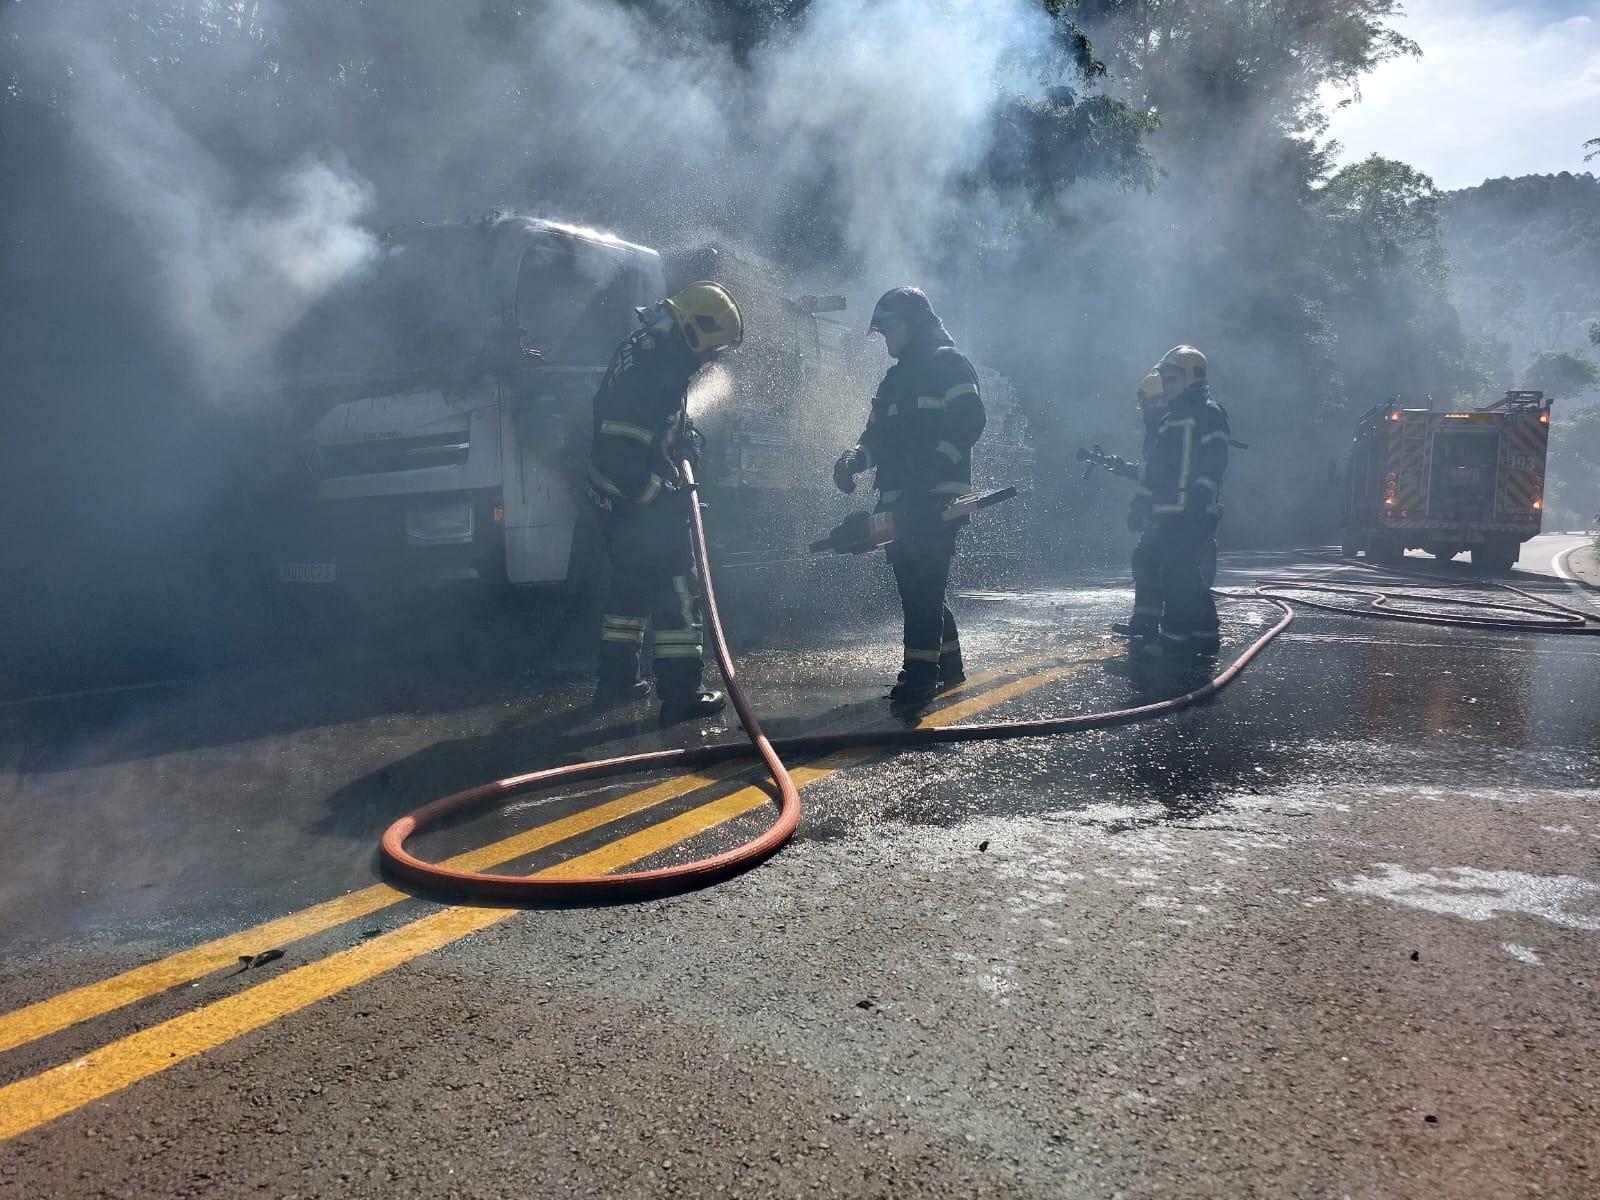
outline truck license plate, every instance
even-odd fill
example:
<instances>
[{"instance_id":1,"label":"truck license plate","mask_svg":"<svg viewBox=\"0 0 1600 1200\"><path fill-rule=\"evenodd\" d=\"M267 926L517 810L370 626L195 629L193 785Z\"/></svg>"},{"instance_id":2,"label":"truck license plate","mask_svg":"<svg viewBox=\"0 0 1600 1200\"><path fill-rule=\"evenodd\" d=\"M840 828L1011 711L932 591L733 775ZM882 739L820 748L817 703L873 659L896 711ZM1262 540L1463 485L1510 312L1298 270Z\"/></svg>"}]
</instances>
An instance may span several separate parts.
<instances>
[{"instance_id":1,"label":"truck license plate","mask_svg":"<svg viewBox=\"0 0 1600 1200\"><path fill-rule=\"evenodd\" d=\"M279 580L286 583L330 584L336 581L336 562L322 562L279 563Z\"/></svg>"}]
</instances>

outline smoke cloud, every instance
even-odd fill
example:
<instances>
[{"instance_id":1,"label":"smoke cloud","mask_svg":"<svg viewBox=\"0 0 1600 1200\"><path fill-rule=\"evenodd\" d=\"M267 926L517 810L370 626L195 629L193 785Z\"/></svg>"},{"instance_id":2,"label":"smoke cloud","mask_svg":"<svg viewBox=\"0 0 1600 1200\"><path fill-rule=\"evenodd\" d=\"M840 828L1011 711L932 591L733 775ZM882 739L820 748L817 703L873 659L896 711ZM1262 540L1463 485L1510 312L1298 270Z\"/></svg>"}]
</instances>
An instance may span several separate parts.
<instances>
[{"instance_id":1,"label":"smoke cloud","mask_svg":"<svg viewBox=\"0 0 1600 1200\"><path fill-rule=\"evenodd\" d=\"M211 396L225 393L263 375L278 342L338 280L376 256L377 240L359 221L372 203L371 187L347 167L311 159L285 174L265 199L250 198L226 162L181 126L172 111L130 87L102 47L78 44L73 57L79 88L72 109L73 128L101 172L107 198L144 238L157 286L160 310L187 351L196 379Z\"/></svg>"},{"instance_id":2,"label":"smoke cloud","mask_svg":"<svg viewBox=\"0 0 1600 1200\"><path fill-rule=\"evenodd\" d=\"M762 245L793 243L793 226L816 225L815 256L860 274L866 291L927 276L964 204L954 193L989 149L1000 76L1018 76L1017 63L1047 35L1041 10L1021 0L946 3L934 20L917 0L818 0L795 37L776 41L743 64L684 9L679 36L669 37L640 10L609 0L548 0L538 18L501 30L452 6L410 5L387 22L290 2L188 12L198 34L165 71L131 62L141 37L158 41L173 16L168 5L145 0L115 19L91 7L28 14L32 34L71 69L71 129L88 154L101 199L144 238L160 310L188 353L199 389L215 395L261 375L273 345L331 285L375 255L374 227L507 205L548 216L609 225L636 239L670 240L688 229L717 229ZM363 75L403 49L406 65L377 100L362 95Z\"/></svg>"},{"instance_id":3,"label":"smoke cloud","mask_svg":"<svg viewBox=\"0 0 1600 1200\"><path fill-rule=\"evenodd\" d=\"M1016 105L1093 99L1068 63L1040 64L1053 30L1038 0L816 0L804 6L717 5L689 0L539 0L527 5L329 5L300 0L221 5L200 0L63 1L10 7L7 34L16 59L0 109L21 161L5 213L17 236L4 283L18 354L0 354L9 402L28 415L9 453L25 460L31 502L61 525L36 541L94 564L96 545L195 558L229 527L201 522L228 497L253 450L234 393L270 394L275 348L315 303L373 260L386 227L512 208L668 248L712 231L787 268L799 290L850 295L852 314L893 284L924 286L962 348L1015 380L1034 428L1042 556L1121 553L1123 492L1063 468L1080 442L1137 454L1131 393L1150 363L1175 342L1200 344L1241 439L1278 448L1242 456L1228 478L1229 527L1235 540L1278 538L1327 498L1303 482L1322 476L1345 429L1305 434L1306 416L1344 404L1325 306L1311 285L1318 238L1302 218L1315 148L1294 89L1350 25L1319 17L1335 0L1305 6L1288 46L1264 46L1240 68L1231 24L1212 35L1197 5L1187 35L1158 45L1129 32L1127 6L1081 5L1105 18L1091 33L1112 70L1104 89L1166 122L1152 143L1166 172L1153 193L1080 182L1045 200L990 167L1014 146ZM811 433L841 449L859 432L859 411ZM1100 145L1105 130L1087 124L1064 158ZM80 353L84 321L93 322L96 353ZM1379 14L1393 6L1372 0L1343 8Z\"/></svg>"},{"instance_id":4,"label":"smoke cloud","mask_svg":"<svg viewBox=\"0 0 1600 1200\"><path fill-rule=\"evenodd\" d=\"M949 256L940 242L969 198L957 195L955 185L978 167L991 145L994 111L1003 94L997 86L1029 48L1049 36L1040 9L1016 2L949 5L936 21L928 19L927 5L911 0L866 5L857 0L826 0L812 9L800 36L773 53L765 68L756 72L761 138L776 149L778 177L799 190L821 170L830 171L838 186L845 256L867 278L897 282L921 278Z\"/></svg>"}]
</instances>

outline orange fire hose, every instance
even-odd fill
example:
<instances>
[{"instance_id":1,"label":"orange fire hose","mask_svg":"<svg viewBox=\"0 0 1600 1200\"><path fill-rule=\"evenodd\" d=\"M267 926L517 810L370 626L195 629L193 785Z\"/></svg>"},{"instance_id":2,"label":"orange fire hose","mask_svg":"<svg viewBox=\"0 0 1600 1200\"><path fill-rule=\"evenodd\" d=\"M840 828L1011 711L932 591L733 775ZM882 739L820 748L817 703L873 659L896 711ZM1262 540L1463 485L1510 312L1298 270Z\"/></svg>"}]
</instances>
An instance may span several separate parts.
<instances>
[{"instance_id":1,"label":"orange fire hose","mask_svg":"<svg viewBox=\"0 0 1600 1200\"><path fill-rule=\"evenodd\" d=\"M688 463L679 463L691 494L689 522L693 552L701 574L707 631L730 698L745 731L749 744L735 742L641 753L562 766L505 778L443 797L397 820L384 832L379 852L388 872L426 890L471 899L533 905L580 902L635 900L693 889L725 879L772 856L792 836L800 816L799 794L781 758L807 756L860 747L918 747L947 743L1045 736L1128 724L1179 712L1219 694L1293 621L1293 609L1279 591L1351 592L1372 599L1373 607L1361 609L1299 599L1295 602L1346 614L1524 630L1600 633L1595 617L1519 592L1553 611L1539 620L1523 618L1466 618L1385 607L1388 598L1420 599L1415 593L1350 588L1288 580L1268 580L1242 592L1221 592L1231 598L1267 603L1279 610L1279 619L1206 684L1177 697L1123 709L1041 719L802 736L771 742L743 693L721 623L693 475ZM649 870L577 877L520 877L450 869L418 858L405 848L414 835L450 817L497 807L512 797L548 788L652 770L683 770L759 756L778 790L777 818L764 832L732 850L685 864ZM1434 596L1454 605L1534 613L1540 610Z\"/></svg>"}]
</instances>

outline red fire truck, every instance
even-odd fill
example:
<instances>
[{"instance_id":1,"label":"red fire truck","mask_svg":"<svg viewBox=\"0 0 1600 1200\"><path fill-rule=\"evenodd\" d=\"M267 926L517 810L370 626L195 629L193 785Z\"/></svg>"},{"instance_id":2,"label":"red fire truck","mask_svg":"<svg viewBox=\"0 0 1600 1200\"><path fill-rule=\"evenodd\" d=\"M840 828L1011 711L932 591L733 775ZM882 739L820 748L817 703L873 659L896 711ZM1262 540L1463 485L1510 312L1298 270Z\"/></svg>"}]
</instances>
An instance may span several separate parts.
<instances>
[{"instance_id":1,"label":"red fire truck","mask_svg":"<svg viewBox=\"0 0 1600 1200\"><path fill-rule=\"evenodd\" d=\"M1347 472L1342 525L1342 553L1349 558L1362 551L1376 562L1395 562L1409 549L1420 549L1446 560L1467 549L1475 565L1496 572L1508 571L1519 556L1521 543L1540 533L1551 405L1540 391L1509 391L1502 400L1479 410L1443 412L1403 407L1398 401L1372 407L1360 417Z\"/></svg>"}]
</instances>

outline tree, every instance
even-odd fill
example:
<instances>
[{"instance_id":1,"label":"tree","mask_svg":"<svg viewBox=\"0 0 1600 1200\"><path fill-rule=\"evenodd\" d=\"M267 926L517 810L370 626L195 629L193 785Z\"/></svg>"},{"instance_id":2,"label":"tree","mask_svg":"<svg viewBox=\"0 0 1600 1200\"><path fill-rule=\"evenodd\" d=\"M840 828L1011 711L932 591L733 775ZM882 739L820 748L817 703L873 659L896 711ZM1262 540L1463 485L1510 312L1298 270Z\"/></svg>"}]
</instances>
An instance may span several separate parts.
<instances>
[{"instance_id":1,"label":"tree","mask_svg":"<svg viewBox=\"0 0 1600 1200\"><path fill-rule=\"evenodd\" d=\"M1585 157L1586 162L1591 161L1597 157L1600 157L1600 138L1596 138L1586 141L1584 144L1585 149L1594 148Z\"/></svg>"},{"instance_id":2,"label":"tree","mask_svg":"<svg viewBox=\"0 0 1600 1200\"><path fill-rule=\"evenodd\" d=\"M1416 275L1432 284L1441 284L1449 274L1441 239L1440 206L1443 196L1430 177L1399 161L1374 154L1362 162L1341 169L1318 194L1318 206L1329 217L1332 234L1350 255L1350 267L1362 275L1370 275L1395 264L1398 255Z\"/></svg>"},{"instance_id":3,"label":"tree","mask_svg":"<svg viewBox=\"0 0 1600 1200\"><path fill-rule=\"evenodd\" d=\"M1398 161L1374 156L1338 171L1318 194L1317 207L1325 215L1326 259L1334 324L1339 332L1339 360L1352 397L1371 401L1398 393L1414 402L1431 395L1443 401L1472 388L1476 378L1469 368L1458 316L1444 293L1449 271L1441 243L1439 209L1442 196L1431 178Z\"/></svg>"},{"instance_id":4,"label":"tree","mask_svg":"<svg viewBox=\"0 0 1600 1200\"><path fill-rule=\"evenodd\" d=\"M1523 372L1523 388L1543 391L1548 397L1558 400L1572 398L1592 389L1600 382L1600 369L1586 356L1580 352L1542 351L1534 356Z\"/></svg>"},{"instance_id":5,"label":"tree","mask_svg":"<svg viewBox=\"0 0 1600 1200\"><path fill-rule=\"evenodd\" d=\"M1565 417L1559 417L1552 423L1547 464L1546 509L1547 518L1558 523L1555 527L1585 525L1600 509L1600 405L1580 409Z\"/></svg>"},{"instance_id":6,"label":"tree","mask_svg":"<svg viewBox=\"0 0 1600 1200\"><path fill-rule=\"evenodd\" d=\"M1454 266L1448 288L1473 340L1491 339L1505 343L1512 361L1526 363L1536 352L1586 349L1591 343L1591 328L1579 319L1600 312L1600 181L1590 174L1561 174L1490 180L1475 187L1450 193L1442 204L1444 247Z\"/></svg>"},{"instance_id":7,"label":"tree","mask_svg":"<svg viewBox=\"0 0 1600 1200\"><path fill-rule=\"evenodd\" d=\"M1152 108L1178 137L1203 146L1237 133L1239 117L1263 118L1287 133L1319 132L1326 127L1325 98L1329 89L1350 88L1357 96L1360 78L1386 60L1420 54L1418 45L1387 24L1404 12L1399 0L1083 0L1077 5L1082 24L1095 39L1136 106Z\"/></svg>"}]
</instances>

